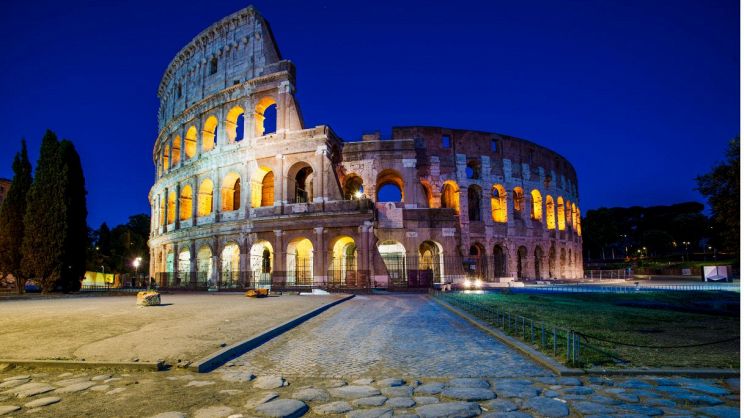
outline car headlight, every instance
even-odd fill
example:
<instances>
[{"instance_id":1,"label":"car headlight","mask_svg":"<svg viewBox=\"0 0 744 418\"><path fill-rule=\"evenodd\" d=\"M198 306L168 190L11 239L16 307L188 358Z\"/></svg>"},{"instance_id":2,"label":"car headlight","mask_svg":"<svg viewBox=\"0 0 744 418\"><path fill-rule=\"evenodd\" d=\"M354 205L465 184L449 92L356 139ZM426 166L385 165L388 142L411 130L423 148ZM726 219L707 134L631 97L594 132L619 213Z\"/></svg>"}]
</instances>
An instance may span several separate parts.
<instances>
[{"instance_id":1,"label":"car headlight","mask_svg":"<svg viewBox=\"0 0 744 418\"><path fill-rule=\"evenodd\" d=\"M477 287L482 287L482 281L480 279L476 279L474 282L474 286Z\"/></svg>"},{"instance_id":2,"label":"car headlight","mask_svg":"<svg viewBox=\"0 0 744 418\"><path fill-rule=\"evenodd\" d=\"M466 289L467 288L471 287L472 284L470 280L464 280L463 285Z\"/></svg>"}]
</instances>

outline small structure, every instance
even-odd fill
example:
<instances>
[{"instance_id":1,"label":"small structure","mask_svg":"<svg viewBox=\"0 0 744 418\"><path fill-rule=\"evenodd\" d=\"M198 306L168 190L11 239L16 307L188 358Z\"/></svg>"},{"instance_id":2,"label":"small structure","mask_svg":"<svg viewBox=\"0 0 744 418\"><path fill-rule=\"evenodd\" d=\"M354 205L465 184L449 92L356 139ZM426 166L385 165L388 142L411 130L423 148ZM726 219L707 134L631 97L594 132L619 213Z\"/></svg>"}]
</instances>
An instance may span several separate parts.
<instances>
[{"instance_id":1,"label":"small structure","mask_svg":"<svg viewBox=\"0 0 744 418\"><path fill-rule=\"evenodd\" d=\"M161 299L159 293L155 291L141 291L143 292L138 292L137 297L137 306L156 306L161 304Z\"/></svg>"}]
</instances>

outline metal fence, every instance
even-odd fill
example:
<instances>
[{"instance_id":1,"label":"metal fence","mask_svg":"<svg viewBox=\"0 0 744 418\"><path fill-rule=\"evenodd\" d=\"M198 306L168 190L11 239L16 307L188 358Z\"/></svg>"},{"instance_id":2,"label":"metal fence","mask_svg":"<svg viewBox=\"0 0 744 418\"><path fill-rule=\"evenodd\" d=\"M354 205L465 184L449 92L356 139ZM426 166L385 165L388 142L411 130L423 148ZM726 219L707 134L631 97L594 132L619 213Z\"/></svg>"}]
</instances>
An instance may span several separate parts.
<instances>
[{"instance_id":1,"label":"metal fence","mask_svg":"<svg viewBox=\"0 0 744 418\"><path fill-rule=\"evenodd\" d=\"M633 272L628 269L616 269L612 270L584 270L584 279L597 280L620 279L633 279Z\"/></svg>"},{"instance_id":2,"label":"metal fence","mask_svg":"<svg viewBox=\"0 0 744 418\"><path fill-rule=\"evenodd\" d=\"M513 287L509 290L515 293L626 293L649 292L688 291L694 292L705 291L727 291L740 292L740 287L738 283L712 283L689 284L647 285L628 286L565 284L538 285L522 287Z\"/></svg>"}]
</instances>

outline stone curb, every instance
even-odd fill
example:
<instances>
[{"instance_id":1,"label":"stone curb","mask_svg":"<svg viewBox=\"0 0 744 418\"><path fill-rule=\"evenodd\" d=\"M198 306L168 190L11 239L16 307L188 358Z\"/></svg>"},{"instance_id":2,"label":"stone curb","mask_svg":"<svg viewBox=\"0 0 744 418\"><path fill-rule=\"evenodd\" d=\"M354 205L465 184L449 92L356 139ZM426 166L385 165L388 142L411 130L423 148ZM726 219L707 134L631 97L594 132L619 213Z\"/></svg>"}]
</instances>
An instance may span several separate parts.
<instances>
[{"instance_id":1,"label":"stone curb","mask_svg":"<svg viewBox=\"0 0 744 418\"><path fill-rule=\"evenodd\" d=\"M566 367L529 346L488 325L482 321L463 311L453 306L434 297L430 297L430 299L469 322L476 327L496 338L511 348L519 352L544 367L550 370L560 376L576 376L585 374L584 370Z\"/></svg>"},{"instance_id":2,"label":"stone curb","mask_svg":"<svg viewBox=\"0 0 744 418\"><path fill-rule=\"evenodd\" d=\"M196 361L189 366L189 370L199 373L204 373L209 372L219 367L229 361L255 348L288 331L308 320L333 307L356 296L352 294L335 301L330 302L311 311L303 314L258 335L236 343L222 349L206 356Z\"/></svg>"},{"instance_id":3,"label":"stone curb","mask_svg":"<svg viewBox=\"0 0 744 418\"><path fill-rule=\"evenodd\" d=\"M690 369L666 369L662 368L650 369L605 369L593 368L584 370L587 375L608 376L642 376L646 375L653 376L678 376L702 378L721 378L740 377L740 369L718 369L712 368Z\"/></svg>"},{"instance_id":4,"label":"stone curb","mask_svg":"<svg viewBox=\"0 0 744 418\"><path fill-rule=\"evenodd\" d=\"M26 360L0 359L0 364L4 363L16 366L33 367L46 367L69 368L103 368L126 369L138 369L156 371L165 370L167 366L164 361L154 362L116 362L94 361L62 360Z\"/></svg>"}]
</instances>

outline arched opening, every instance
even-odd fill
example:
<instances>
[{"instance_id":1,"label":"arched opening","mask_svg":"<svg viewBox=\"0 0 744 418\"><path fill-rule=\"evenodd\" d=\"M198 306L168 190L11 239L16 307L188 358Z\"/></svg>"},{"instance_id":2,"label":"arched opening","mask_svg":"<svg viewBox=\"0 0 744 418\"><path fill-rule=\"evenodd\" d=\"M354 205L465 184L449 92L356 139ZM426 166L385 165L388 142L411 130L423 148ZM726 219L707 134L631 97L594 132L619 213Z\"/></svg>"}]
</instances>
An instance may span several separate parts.
<instances>
[{"instance_id":1,"label":"arched opening","mask_svg":"<svg viewBox=\"0 0 744 418\"><path fill-rule=\"evenodd\" d=\"M563 198L559 196L557 199L557 209L558 225L558 229L562 231L563 230L565 230L565 210Z\"/></svg>"},{"instance_id":2,"label":"arched opening","mask_svg":"<svg viewBox=\"0 0 744 418\"><path fill-rule=\"evenodd\" d=\"M223 179L221 191L222 203L222 211L225 212L237 210L240 208L240 193L241 189L240 178L235 172L231 172Z\"/></svg>"},{"instance_id":3,"label":"arched opening","mask_svg":"<svg viewBox=\"0 0 744 418\"><path fill-rule=\"evenodd\" d=\"M196 155L197 143L197 131L195 127L191 125L188 129L184 138L184 152L187 159L191 159Z\"/></svg>"},{"instance_id":4,"label":"arched opening","mask_svg":"<svg viewBox=\"0 0 744 418\"><path fill-rule=\"evenodd\" d=\"M468 250L468 257L465 258L464 265L466 275L470 278L483 280L486 278L487 264L485 249L480 243L473 243Z\"/></svg>"},{"instance_id":5,"label":"arched opening","mask_svg":"<svg viewBox=\"0 0 744 418\"><path fill-rule=\"evenodd\" d=\"M468 217L470 221L481 221L481 210L482 192L481 188L475 185L468 186Z\"/></svg>"},{"instance_id":6,"label":"arched opening","mask_svg":"<svg viewBox=\"0 0 744 418\"><path fill-rule=\"evenodd\" d=\"M304 162L298 162L292 166L288 172L287 178L288 184L287 183L288 201L292 203L305 203L312 202L313 198L313 171L311 166Z\"/></svg>"},{"instance_id":7,"label":"arched opening","mask_svg":"<svg viewBox=\"0 0 744 418\"><path fill-rule=\"evenodd\" d=\"M204 128L202 132L202 151L205 152L211 151L215 146L217 138L216 139L216 134L218 123L218 119L214 116L209 116L204 124Z\"/></svg>"},{"instance_id":8,"label":"arched opening","mask_svg":"<svg viewBox=\"0 0 744 418\"><path fill-rule=\"evenodd\" d=\"M404 198L403 189L404 191L404 183L401 175L394 170L390 169L386 169L379 173L376 184L376 202L403 202Z\"/></svg>"},{"instance_id":9,"label":"arched opening","mask_svg":"<svg viewBox=\"0 0 744 418\"><path fill-rule=\"evenodd\" d=\"M581 221L581 216L580 209L577 208L577 221L576 228L578 236L582 236Z\"/></svg>"},{"instance_id":10,"label":"arched opening","mask_svg":"<svg viewBox=\"0 0 744 418\"><path fill-rule=\"evenodd\" d=\"M262 240L253 244L250 251L250 257L251 287L258 288L266 288L271 286L271 274L273 271L273 263L274 255L273 248L269 242L264 240Z\"/></svg>"},{"instance_id":11,"label":"arched opening","mask_svg":"<svg viewBox=\"0 0 744 418\"><path fill-rule=\"evenodd\" d=\"M532 203L531 218L537 221L542 221L542 198L541 193L536 189L531 190Z\"/></svg>"},{"instance_id":12,"label":"arched opening","mask_svg":"<svg viewBox=\"0 0 744 418\"><path fill-rule=\"evenodd\" d=\"M516 187L513 189L514 215L516 217L521 217L524 210L524 190L520 187Z\"/></svg>"},{"instance_id":13,"label":"arched opening","mask_svg":"<svg viewBox=\"0 0 744 418\"><path fill-rule=\"evenodd\" d=\"M546 211L546 225L548 230L554 230L556 226L555 223L555 211L554 202L552 196L548 195L546 197L546 203L545 207Z\"/></svg>"},{"instance_id":14,"label":"arched opening","mask_svg":"<svg viewBox=\"0 0 744 418\"><path fill-rule=\"evenodd\" d=\"M171 162L172 166L174 166L174 167L180 162L181 158L181 140L180 136L176 136L173 141L172 147Z\"/></svg>"},{"instance_id":15,"label":"arched opening","mask_svg":"<svg viewBox=\"0 0 744 418\"><path fill-rule=\"evenodd\" d=\"M431 208L435 207L434 202L432 189L431 185L428 181L422 180L421 183L424 198L425 198L427 208Z\"/></svg>"},{"instance_id":16,"label":"arched opening","mask_svg":"<svg viewBox=\"0 0 744 418\"><path fill-rule=\"evenodd\" d=\"M551 246L549 250L548 265L548 274L549 278L555 278L556 276L556 254L555 245L551 243Z\"/></svg>"},{"instance_id":17,"label":"arched opening","mask_svg":"<svg viewBox=\"0 0 744 418\"><path fill-rule=\"evenodd\" d=\"M308 286L313 285L313 246L311 241L306 238L295 238L287 246L287 285Z\"/></svg>"},{"instance_id":18,"label":"arched opening","mask_svg":"<svg viewBox=\"0 0 744 418\"><path fill-rule=\"evenodd\" d=\"M176 285L179 286L185 287L189 285L191 281L191 254L188 248L184 248L180 250L178 257L178 272L176 281Z\"/></svg>"},{"instance_id":19,"label":"arched opening","mask_svg":"<svg viewBox=\"0 0 744 418\"><path fill-rule=\"evenodd\" d=\"M503 186L499 184L497 184L492 187L491 194L491 204L492 218L494 222L505 223L507 222L507 201L506 192Z\"/></svg>"},{"instance_id":20,"label":"arched opening","mask_svg":"<svg viewBox=\"0 0 744 418\"><path fill-rule=\"evenodd\" d=\"M208 283L208 287L213 287L214 284L211 281L213 280L212 273L212 249L208 246L204 245L198 250L197 255L197 281L200 283Z\"/></svg>"},{"instance_id":21,"label":"arched opening","mask_svg":"<svg viewBox=\"0 0 744 418\"><path fill-rule=\"evenodd\" d=\"M575 203L572 203L571 206L572 226L575 231L577 229L578 219L578 214Z\"/></svg>"},{"instance_id":22,"label":"arched opening","mask_svg":"<svg viewBox=\"0 0 744 418\"><path fill-rule=\"evenodd\" d=\"M469 179L481 179L481 166L479 160L471 160L467 162L466 171L466 177Z\"/></svg>"},{"instance_id":23,"label":"arched opening","mask_svg":"<svg viewBox=\"0 0 744 418\"><path fill-rule=\"evenodd\" d=\"M239 283L240 261L240 249L237 243L231 242L224 247L221 253L221 279L219 285L222 288L230 288L237 287Z\"/></svg>"},{"instance_id":24,"label":"arched opening","mask_svg":"<svg viewBox=\"0 0 744 418\"><path fill-rule=\"evenodd\" d=\"M525 267L526 260L528 252L525 246L519 246L517 253L517 278L521 279L525 277L526 272Z\"/></svg>"},{"instance_id":25,"label":"arched opening","mask_svg":"<svg viewBox=\"0 0 744 418\"><path fill-rule=\"evenodd\" d=\"M209 179L204 179L200 185L198 191L198 201L197 216L207 216L211 214L213 210L213 189L214 191L213 182Z\"/></svg>"},{"instance_id":26,"label":"arched opening","mask_svg":"<svg viewBox=\"0 0 744 418\"><path fill-rule=\"evenodd\" d=\"M171 224L175 222L176 216L176 192L168 190L167 194L167 198L168 202L167 209L167 216L166 223Z\"/></svg>"},{"instance_id":27,"label":"arched opening","mask_svg":"<svg viewBox=\"0 0 744 418\"><path fill-rule=\"evenodd\" d=\"M388 273L389 281L389 286L394 287L407 287L406 258L406 252L405 248L400 242L387 240L389 241L383 241L378 244L378 251L384 263Z\"/></svg>"},{"instance_id":28,"label":"arched opening","mask_svg":"<svg viewBox=\"0 0 744 418\"><path fill-rule=\"evenodd\" d=\"M264 167L259 167L257 171L253 175L251 181L251 207L255 208L275 205L274 204L274 175L271 169Z\"/></svg>"},{"instance_id":29,"label":"arched opening","mask_svg":"<svg viewBox=\"0 0 744 418\"><path fill-rule=\"evenodd\" d=\"M337 238L332 248L331 272L331 281L335 285L355 284L357 275L357 249L353 238L347 236L343 236Z\"/></svg>"},{"instance_id":30,"label":"arched opening","mask_svg":"<svg viewBox=\"0 0 744 418\"><path fill-rule=\"evenodd\" d=\"M560 278L565 278L566 270L566 252L564 248L560 249L559 271Z\"/></svg>"},{"instance_id":31,"label":"arched opening","mask_svg":"<svg viewBox=\"0 0 744 418\"><path fill-rule=\"evenodd\" d=\"M536 246L534 253L534 266L535 278L540 280L541 276L542 260L543 255L543 251L541 247L540 246Z\"/></svg>"},{"instance_id":32,"label":"arched opening","mask_svg":"<svg viewBox=\"0 0 744 418\"><path fill-rule=\"evenodd\" d=\"M256 136L262 136L277 132L276 131L277 111L276 101L272 97L266 96L261 98L256 106L254 118L256 130Z\"/></svg>"},{"instance_id":33,"label":"arched opening","mask_svg":"<svg viewBox=\"0 0 744 418\"><path fill-rule=\"evenodd\" d=\"M346 176L343 189L344 193L344 198L347 200L357 199L361 199L364 195L363 181L361 177L355 174L351 174Z\"/></svg>"},{"instance_id":34,"label":"arched opening","mask_svg":"<svg viewBox=\"0 0 744 418\"><path fill-rule=\"evenodd\" d=\"M158 200L158 209L159 221L159 225L164 226L166 225L166 202L165 197L161 195L159 199Z\"/></svg>"},{"instance_id":35,"label":"arched opening","mask_svg":"<svg viewBox=\"0 0 744 418\"><path fill-rule=\"evenodd\" d=\"M170 168L170 147L169 145L165 145L163 152L163 158L162 156L163 166L163 170L164 172L168 172Z\"/></svg>"},{"instance_id":36,"label":"arched opening","mask_svg":"<svg viewBox=\"0 0 744 418\"><path fill-rule=\"evenodd\" d=\"M186 220L191 219L193 212L193 193L192 189L190 185L186 185L182 187L179 200L180 209L179 218L182 222Z\"/></svg>"},{"instance_id":37,"label":"arched opening","mask_svg":"<svg viewBox=\"0 0 744 418\"><path fill-rule=\"evenodd\" d=\"M506 253L502 247L496 244L493 251L494 267L494 274L495 278L506 277L507 273Z\"/></svg>"},{"instance_id":38,"label":"arched opening","mask_svg":"<svg viewBox=\"0 0 744 418\"><path fill-rule=\"evenodd\" d=\"M175 256L173 251L168 251L166 258L165 272L170 274L174 273Z\"/></svg>"},{"instance_id":39,"label":"arched opening","mask_svg":"<svg viewBox=\"0 0 744 418\"><path fill-rule=\"evenodd\" d=\"M444 266L443 257L443 249L441 245L434 241L424 241L419 247L419 275L424 275L424 277L419 277L420 282L429 283L443 283Z\"/></svg>"},{"instance_id":40,"label":"arched opening","mask_svg":"<svg viewBox=\"0 0 744 418\"><path fill-rule=\"evenodd\" d=\"M217 73L218 67L218 60L216 57L212 57L210 61L209 70L209 75L213 75Z\"/></svg>"},{"instance_id":41,"label":"arched opening","mask_svg":"<svg viewBox=\"0 0 744 418\"><path fill-rule=\"evenodd\" d=\"M446 208L453 209L456 215L459 215L460 208L459 199L459 189L456 183L450 180L444 183L441 195L441 207Z\"/></svg>"},{"instance_id":42,"label":"arched opening","mask_svg":"<svg viewBox=\"0 0 744 418\"><path fill-rule=\"evenodd\" d=\"M243 123L244 109L239 106L235 106L228 111L226 118L225 126L227 138L229 143L233 143L242 140L244 135Z\"/></svg>"}]
</instances>

